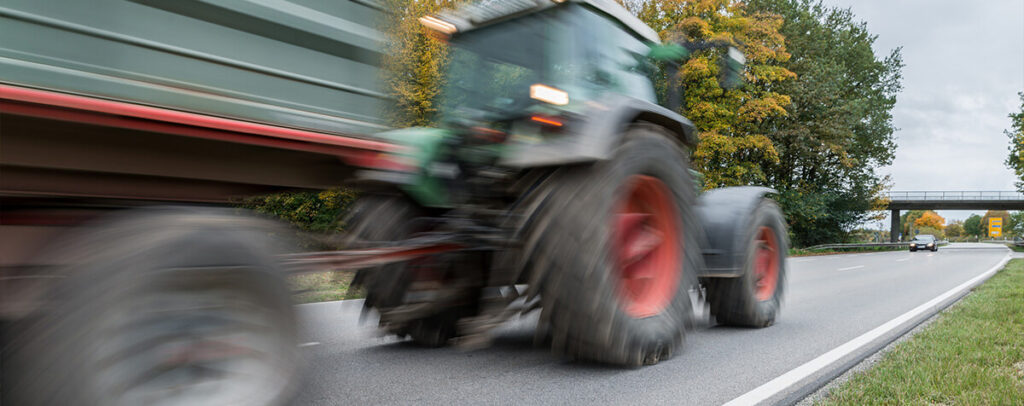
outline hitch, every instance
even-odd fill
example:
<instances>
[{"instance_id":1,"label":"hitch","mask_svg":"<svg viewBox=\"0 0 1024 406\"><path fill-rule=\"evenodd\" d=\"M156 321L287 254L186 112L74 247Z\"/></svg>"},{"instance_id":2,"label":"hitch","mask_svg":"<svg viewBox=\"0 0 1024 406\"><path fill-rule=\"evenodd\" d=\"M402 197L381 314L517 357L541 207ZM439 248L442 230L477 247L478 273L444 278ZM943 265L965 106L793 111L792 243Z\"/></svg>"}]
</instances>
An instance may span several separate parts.
<instances>
[{"instance_id":1,"label":"hitch","mask_svg":"<svg viewBox=\"0 0 1024 406\"><path fill-rule=\"evenodd\" d=\"M465 245L443 240L431 242L425 239L416 238L399 242L397 246L389 246L376 248L310 252L290 254L280 256L283 265L289 272L294 274L333 271L356 270L412 260L420 257L463 250L469 248Z\"/></svg>"},{"instance_id":2,"label":"hitch","mask_svg":"<svg viewBox=\"0 0 1024 406\"><path fill-rule=\"evenodd\" d=\"M386 242L351 241L348 245L354 248L336 250L287 254L278 256L287 271L292 274L357 270L407 261L432 255L465 251L495 250L512 244L500 229L479 225L467 219L457 218L419 218L417 221L442 222L458 231L442 231L426 232L406 240Z\"/></svg>"}]
</instances>

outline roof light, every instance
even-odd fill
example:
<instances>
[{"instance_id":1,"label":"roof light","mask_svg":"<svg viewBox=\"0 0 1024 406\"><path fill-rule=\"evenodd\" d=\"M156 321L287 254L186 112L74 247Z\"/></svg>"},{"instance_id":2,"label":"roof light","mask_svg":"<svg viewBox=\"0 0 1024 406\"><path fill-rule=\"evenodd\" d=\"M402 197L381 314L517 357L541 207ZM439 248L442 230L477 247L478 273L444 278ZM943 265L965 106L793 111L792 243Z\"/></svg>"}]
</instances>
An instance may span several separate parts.
<instances>
[{"instance_id":1,"label":"roof light","mask_svg":"<svg viewBox=\"0 0 1024 406\"><path fill-rule=\"evenodd\" d=\"M419 18L419 22L427 28L449 36L457 31L457 27L453 24L433 16L427 15Z\"/></svg>"},{"instance_id":2,"label":"roof light","mask_svg":"<svg viewBox=\"0 0 1024 406\"><path fill-rule=\"evenodd\" d=\"M541 84L535 84L530 86L530 97L537 100L556 105L566 105L569 101L568 93L559 89Z\"/></svg>"}]
</instances>

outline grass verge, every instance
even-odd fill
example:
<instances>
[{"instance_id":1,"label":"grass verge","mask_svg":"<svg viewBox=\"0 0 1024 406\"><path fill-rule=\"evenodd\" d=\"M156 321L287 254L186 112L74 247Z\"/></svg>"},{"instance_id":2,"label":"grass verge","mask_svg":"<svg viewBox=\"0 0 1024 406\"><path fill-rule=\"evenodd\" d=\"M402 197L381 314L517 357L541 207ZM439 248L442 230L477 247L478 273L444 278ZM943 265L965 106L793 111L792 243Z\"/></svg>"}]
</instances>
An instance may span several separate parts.
<instances>
[{"instance_id":1,"label":"grass verge","mask_svg":"<svg viewBox=\"0 0 1024 406\"><path fill-rule=\"evenodd\" d=\"M788 256L793 257L810 256L831 255L851 253L874 252L901 251L908 249L905 247L861 247L859 248L836 249L822 250L810 250L802 248L790 248Z\"/></svg>"},{"instance_id":2,"label":"grass verge","mask_svg":"<svg viewBox=\"0 0 1024 406\"><path fill-rule=\"evenodd\" d=\"M366 297L362 289L354 289L350 286L355 273L353 272L338 271L335 272L311 273L291 276L290 281L294 292L293 299L295 303L309 303L360 298Z\"/></svg>"},{"instance_id":3,"label":"grass verge","mask_svg":"<svg viewBox=\"0 0 1024 406\"><path fill-rule=\"evenodd\" d=\"M937 320L911 339L897 345L869 370L854 376L834 390L818 405L1024 405L1024 260L1013 260L1002 270L956 305L939 316Z\"/></svg>"},{"instance_id":4,"label":"grass verge","mask_svg":"<svg viewBox=\"0 0 1024 406\"><path fill-rule=\"evenodd\" d=\"M1007 247L1016 252L1024 252L1024 247L1017 246L1013 244L1006 244Z\"/></svg>"}]
</instances>

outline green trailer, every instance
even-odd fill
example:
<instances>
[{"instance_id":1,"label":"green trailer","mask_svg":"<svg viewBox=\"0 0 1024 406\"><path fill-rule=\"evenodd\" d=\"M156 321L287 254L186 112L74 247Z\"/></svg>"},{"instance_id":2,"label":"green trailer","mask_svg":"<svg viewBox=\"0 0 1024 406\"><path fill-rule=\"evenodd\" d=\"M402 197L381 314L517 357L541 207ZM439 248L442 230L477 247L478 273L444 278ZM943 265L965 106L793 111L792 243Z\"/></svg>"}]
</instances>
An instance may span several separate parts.
<instances>
[{"instance_id":1,"label":"green trailer","mask_svg":"<svg viewBox=\"0 0 1024 406\"><path fill-rule=\"evenodd\" d=\"M219 207L237 198L286 190L335 188L352 176L352 165L394 148L367 135L388 129L381 115L389 103L378 73L384 36L375 28L384 12L373 0L126 0L62 1L0 0L0 326L4 343L0 369L0 404L278 404L288 401L299 372L293 311L279 256L281 245L265 236L284 233L275 225Z\"/></svg>"}]
</instances>

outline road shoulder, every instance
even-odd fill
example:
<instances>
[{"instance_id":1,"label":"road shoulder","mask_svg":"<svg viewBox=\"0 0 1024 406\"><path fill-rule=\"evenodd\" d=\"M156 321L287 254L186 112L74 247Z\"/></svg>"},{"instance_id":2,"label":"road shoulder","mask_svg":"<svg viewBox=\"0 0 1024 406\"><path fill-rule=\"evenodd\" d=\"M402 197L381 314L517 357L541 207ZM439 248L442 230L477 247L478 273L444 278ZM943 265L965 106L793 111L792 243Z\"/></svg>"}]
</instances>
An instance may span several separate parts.
<instances>
[{"instance_id":1,"label":"road shoulder","mask_svg":"<svg viewBox=\"0 0 1024 406\"><path fill-rule=\"evenodd\" d=\"M1019 336L1024 329L1024 298L1020 287L1024 285L1024 260L1016 259L968 296L849 371L831 384L800 402L801 405L892 404L1010 404L1024 399L1024 341Z\"/></svg>"}]
</instances>

